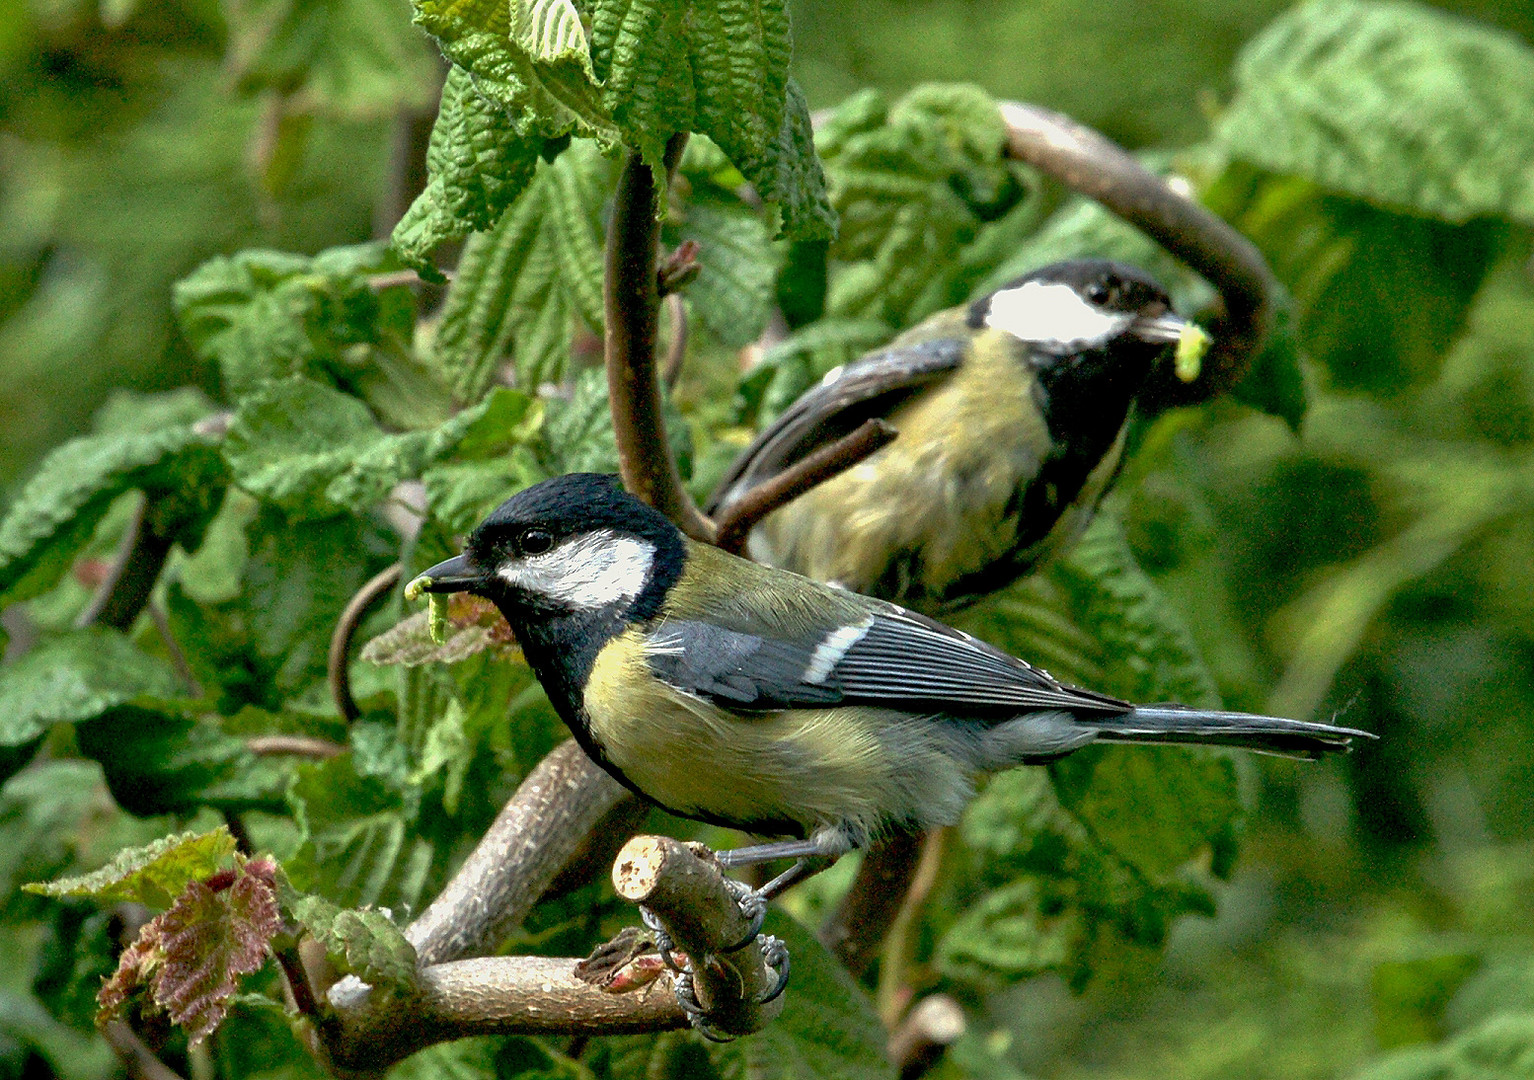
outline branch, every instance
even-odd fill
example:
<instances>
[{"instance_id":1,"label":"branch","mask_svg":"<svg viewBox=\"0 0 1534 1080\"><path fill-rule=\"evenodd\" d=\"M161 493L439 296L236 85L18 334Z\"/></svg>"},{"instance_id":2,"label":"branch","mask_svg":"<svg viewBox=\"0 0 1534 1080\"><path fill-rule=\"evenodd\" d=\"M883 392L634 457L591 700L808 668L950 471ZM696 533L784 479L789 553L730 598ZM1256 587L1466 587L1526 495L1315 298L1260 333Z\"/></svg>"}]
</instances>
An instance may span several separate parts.
<instances>
[{"instance_id":1,"label":"branch","mask_svg":"<svg viewBox=\"0 0 1534 1080\"><path fill-rule=\"evenodd\" d=\"M574 976L574 959L519 956L475 958L427 966L418 973L416 991L404 1000L387 994L366 994L356 1003L343 1005L322 1048L331 1063L347 1070L380 1070L431 1044L470 1036L500 1034L547 1035L612 1035L662 1031L688 1027L687 1020L665 978L633 993L611 994Z\"/></svg>"},{"instance_id":2,"label":"branch","mask_svg":"<svg viewBox=\"0 0 1534 1080\"><path fill-rule=\"evenodd\" d=\"M937 881L953 826L930 829L923 835L919 856L912 876L887 935L880 968L877 1001L880 1014L887 1027L893 1029L905 1004L909 999L910 989L905 983L906 967L912 945L912 938L920 912Z\"/></svg>"},{"instance_id":3,"label":"branch","mask_svg":"<svg viewBox=\"0 0 1534 1080\"><path fill-rule=\"evenodd\" d=\"M246 748L258 756L278 756L289 755L324 760L335 757L347 750L346 746L325 738L297 735L250 736L245 742Z\"/></svg>"},{"instance_id":4,"label":"branch","mask_svg":"<svg viewBox=\"0 0 1534 1080\"><path fill-rule=\"evenodd\" d=\"M124 1020L112 1019L101 1025L100 1030L106 1041L118 1055L130 1080L182 1080L181 1076L158 1058Z\"/></svg>"},{"instance_id":5,"label":"branch","mask_svg":"<svg viewBox=\"0 0 1534 1080\"><path fill-rule=\"evenodd\" d=\"M892 834L867 852L850 889L817 934L819 939L844 965L854 977L861 978L869 970L879 953L883 940L896 919L917 868L922 845L922 833L906 831Z\"/></svg>"},{"instance_id":6,"label":"branch","mask_svg":"<svg viewBox=\"0 0 1534 1080\"><path fill-rule=\"evenodd\" d=\"M618 896L646 907L660 922L675 943L692 960L694 992L711 1025L728 1034L744 1035L761 1029L783 1009L782 997L760 1004L778 983L778 975L766 964L760 943L748 939L750 923L733 893L727 888L722 871L707 849L701 849L706 859L694 847L668 837L642 836L633 838L620 853L613 869L613 882Z\"/></svg>"},{"instance_id":7,"label":"branch","mask_svg":"<svg viewBox=\"0 0 1534 1080\"><path fill-rule=\"evenodd\" d=\"M855 465L895 439L897 430L883 420L877 418L866 421L850 434L817 449L791 467L750 489L719 515L715 543L724 550L739 554L744 547L751 529L769 514L807 491Z\"/></svg>"},{"instance_id":8,"label":"branch","mask_svg":"<svg viewBox=\"0 0 1534 1080\"><path fill-rule=\"evenodd\" d=\"M349 660L351 643L361 619L376 601L389 593L399 581L403 564L396 562L364 583L343 610L334 629L328 653L327 676L333 700L342 717L349 723L361 716L351 692L349 672Z\"/></svg>"},{"instance_id":9,"label":"branch","mask_svg":"<svg viewBox=\"0 0 1534 1080\"><path fill-rule=\"evenodd\" d=\"M175 541L158 533L153 527L149 513L149 497L146 493L135 510L107 574L87 606L76 619L76 627L98 624L125 631L129 630L147 603Z\"/></svg>"},{"instance_id":10,"label":"branch","mask_svg":"<svg viewBox=\"0 0 1534 1080\"><path fill-rule=\"evenodd\" d=\"M620 177L607 239L604 282L605 354L612 415L623 483L630 492L668 516L689 536L707 542L713 540L713 524L701 514L684 489L667 441L655 361L658 296L656 258L659 230L654 172L636 152L630 154ZM667 177L672 175L687 138L680 133L668 141L664 163Z\"/></svg>"},{"instance_id":11,"label":"branch","mask_svg":"<svg viewBox=\"0 0 1534 1080\"><path fill-rule=\"evenodd\" d=\"M662 376L667 392L674 390L682 373L688 342L688 324L685 307L680 293L671 293L664 298L670 330L670 339Z\"/></svg>"},{"instance_id":12,"label":"branch","mask_svg":"<svg viewBox=\"0 0 1534 1080\"><path fill-rule=\"evenodd\" d=\"M1155 386L1156 403L1165 406L1205 400L1239 382L1272 330L1278 283L1258 249L1235 229L1143 167L1130 154L1100 134L1059 113L1012 101L999 105L1008 130L1009 153L1098 202L1142 231L1210 282L1221 295L1223 310L1210 321L1214 342L1199 379L1189 386L1168 380Z\"/></svg>"},{"instance_id":13,"label":"branch","mask_svg":"<svg viewBox=\"0 0 1534 1080\"><path fill-rule=\"evenodd\" d=\"M575 854L594 827L628 795L571 740L555 748L524 781L444 890L405 932L424 966L494 950L525 916Z\"/></svg>"}]
</instances>

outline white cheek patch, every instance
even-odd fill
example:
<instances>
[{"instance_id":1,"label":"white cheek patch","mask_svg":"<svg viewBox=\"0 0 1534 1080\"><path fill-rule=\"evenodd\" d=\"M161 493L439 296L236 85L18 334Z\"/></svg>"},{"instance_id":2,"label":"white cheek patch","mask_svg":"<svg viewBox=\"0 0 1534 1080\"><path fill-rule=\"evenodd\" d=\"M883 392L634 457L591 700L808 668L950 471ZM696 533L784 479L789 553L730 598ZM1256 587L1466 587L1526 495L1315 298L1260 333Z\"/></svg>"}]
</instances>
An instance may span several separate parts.
<instances>
[{"instance_id":1,"label":"white cheek patch","mask_svg":"<svg viewBox=\"0 0 1534 1080\"><path fill-rule=\"evenodd\" d=\"M655 549L653 545L633 537L619 536L606 529L571 539L544 553L522 557L503 564L496 573L509 584L575 608L598 609L633 600L643 591L654 563Z\"/></svg>"},{"instance_id":2,"label":"white cheek patch","mask_svg":"<svg viewBox=\"0 0 1534 1080\"><path fill-rule=\"evenodd\" d=\"M827 680L835 667L855 644L866 635L873 624L871 617L858 624L842 627L828 634L816 647L802 677L804 683L821 684Z\"/></svg>"},{"instance_id":3,"label":"white cheek patch","mask_svg":"<svg viewBox=\"0 0 1534 1080\"><path fill-rule=\"evenodd\" d=\"M1135 318L1133 314L1104 311L1084 299L1068 284L1029 281L1022 286L994 294L985 320L986 325L1048 349L1061 351L1100 346L1129 327Z\"/></svg>"}]
</instances>

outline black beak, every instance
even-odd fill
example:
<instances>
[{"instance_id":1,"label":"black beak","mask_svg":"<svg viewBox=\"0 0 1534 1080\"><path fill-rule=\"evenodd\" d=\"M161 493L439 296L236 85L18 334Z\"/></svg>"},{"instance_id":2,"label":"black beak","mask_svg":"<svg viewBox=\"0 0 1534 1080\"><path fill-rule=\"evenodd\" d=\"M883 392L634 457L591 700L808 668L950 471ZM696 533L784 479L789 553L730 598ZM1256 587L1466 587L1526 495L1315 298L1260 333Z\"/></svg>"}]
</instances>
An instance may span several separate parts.
<instances>
[{"instance_id":1,"label":"black beak","mask_svg":"<svg viewBox=\"0 0 1534 1080\"><path fill-rule=\"evenodd\" d=\"M486 583L489 576L461 554L443 561L429 568L410 582L406 589L406 595L411 598L422 592L436 593L475 592Z\"/></svg>"}]
</instances>

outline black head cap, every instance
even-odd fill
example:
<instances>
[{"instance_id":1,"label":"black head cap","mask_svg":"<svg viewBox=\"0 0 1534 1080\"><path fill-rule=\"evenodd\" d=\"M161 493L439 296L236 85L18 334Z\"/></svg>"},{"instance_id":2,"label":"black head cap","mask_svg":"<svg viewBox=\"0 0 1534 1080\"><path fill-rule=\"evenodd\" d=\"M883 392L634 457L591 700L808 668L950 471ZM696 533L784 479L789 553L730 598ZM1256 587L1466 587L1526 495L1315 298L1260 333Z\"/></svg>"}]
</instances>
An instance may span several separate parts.
<instances>
[{"instance_id":1,"label":"black head cap","mask_svg":"<svg viewBox=\"0 0 1534 1080\"><path fill-rule=\"evenodd\" d=\"M974 302L970 307L969 324L977 328L984 325L992 300L997 294L1018 288L1032 282L1069 285L1080 297L1103 309L1154 319L1171 311L1171 302L1168 293L1152 276L1135 266L1107 259L1075 259L1052 263L1013 280Z\"/></svg>"}]
</instances>

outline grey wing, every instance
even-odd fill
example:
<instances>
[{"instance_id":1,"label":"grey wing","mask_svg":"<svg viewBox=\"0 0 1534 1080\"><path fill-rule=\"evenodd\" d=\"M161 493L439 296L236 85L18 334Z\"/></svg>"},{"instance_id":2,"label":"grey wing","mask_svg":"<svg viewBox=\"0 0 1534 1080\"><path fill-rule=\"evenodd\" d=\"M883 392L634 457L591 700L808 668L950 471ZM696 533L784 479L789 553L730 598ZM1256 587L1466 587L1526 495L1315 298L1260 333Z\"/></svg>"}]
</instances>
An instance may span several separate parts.
<instances>
[{"instance_id":1,"label":"grey wing","mask_svg":"<svg viewBox=\"0 0 1534 1080\"><path fill-rule=\"evenodd\" d=\"M1001 719L1035 709L1063 709L1078 713L1122 714L1132 707L1123 701L1063 685L1046 673L974 638L893 605L880 605L859 623L827 629L824 633L796 641L772 640L698 621L665 619L650 634L650 665L657 677L677 687L733 709L764 710L844 704Z\"/></svg>"},{"instance_id":2,"label":"grey wing","mask_svg":"<svg viewBox=\"0 0 1534 1080\"><path fill-rule=\"evenodd\" d=\"M711 515L741 493L780 472L823 445L848 434L870 418L887 414L901 399L957 368L962 361L966 342L944 338L883 350L834 369L790 406L739 455L716 488L705 509Z\"/></svg>"}]
</instances>

